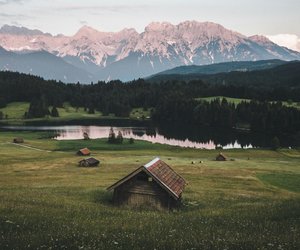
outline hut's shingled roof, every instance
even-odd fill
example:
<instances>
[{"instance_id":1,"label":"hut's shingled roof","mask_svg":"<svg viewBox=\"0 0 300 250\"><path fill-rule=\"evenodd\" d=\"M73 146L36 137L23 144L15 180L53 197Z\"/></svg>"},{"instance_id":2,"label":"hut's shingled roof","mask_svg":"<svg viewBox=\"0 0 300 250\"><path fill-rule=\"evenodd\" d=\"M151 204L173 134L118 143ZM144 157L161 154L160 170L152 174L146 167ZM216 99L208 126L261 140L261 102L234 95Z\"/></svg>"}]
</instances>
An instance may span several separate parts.
<instances>
[{"instance_id":1,"label":"hut's shingled roof","mask_svg":"<svg viewBox=\"0 0 300 250\"><path fill-rule=\"evenodd\" d=\"M168 165L164 162L158 158L155 158L154 160L143 166L151 173L154 177L161 183L164 185L178 198L180 197L186 183L184 179L179 175Z\"/></svg>"},{"instance_id":2,"label":"hut's shingled roof","mask_svg":"<svg viewBox=\"0 0 300 250\"><path fill-rule=\"evenodd\" d=\"M90 150L87 148L82 148L84 149L80 149L79 152L81 152L82 155L89 155L90 154Z\"/></svg>"},{"instance_id":3,"label":"hut's shingled roof","mask_svg":"<svg viewBox=\"0 0 300 250\"><path fill-rule=\"evenodd\" d=\"M223 153L219 153L217 156L217 158L220 157L224 158L222 159L227 159L227 158Z\"/></svg>"},{"instance_id":4,"label":"hut's shingled roof","mask_svg":"<svg viewBox=\"0 0 300 250\"><path fill-rule=\"evenodd\" d=\"M158 158L155 158L155 159L137 169L117 182L111 186L106 189L110 190L113 189L117 187L131 178L142 171L146 172L147 174L157 181L157 183L169 193L176 199L180 198L184 188L186 184L186 181L179 175L169 166L164 162Z\"/></svg>"},{"instance_id":5,"label":"hut's shingled roof","mask_svg":"<svg viewBox=\"0 0 300 250\"><path fill-rule=\"evenodd\" d=\"M88 159L84 159L80 161L79 160L79 164L80 162L84 162L84 161L91 165L98 164L100 163L100 161L94 158L86 158Z\"/></svg>"}]
</instances>

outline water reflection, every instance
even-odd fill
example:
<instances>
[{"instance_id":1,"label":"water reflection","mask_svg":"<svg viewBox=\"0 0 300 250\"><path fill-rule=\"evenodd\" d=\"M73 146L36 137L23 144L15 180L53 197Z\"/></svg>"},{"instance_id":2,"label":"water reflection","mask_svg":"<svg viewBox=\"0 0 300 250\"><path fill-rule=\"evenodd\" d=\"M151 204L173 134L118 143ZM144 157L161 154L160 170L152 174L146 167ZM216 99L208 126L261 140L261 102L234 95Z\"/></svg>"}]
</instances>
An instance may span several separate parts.
<instances>
[{"instance_id":1,"label":"water reflection","mask_svg":"<svg viewBox=\"0 0 300 250\"><path fill-rule=\"evenodd\" d=\"M182 134L182 130L174 130L174 128L170 128L168 129L164 128L144 127L113 127L115 132L121 131L124 138L133 138L136 140L143 140L151 142L176 146L185 147L209 149L215 149L216 146L220 144L225 148L241 148L241 145L235 140L233 140L228 143L221 143L219 139L217 144L213 139L196 137L200 134L195 134L191 136L187 134ZM7 126L2 128L13 130L46 131L52 131L56 134L55 139L60 140L72 140L83 139L83 135L85 132L89 135L89 139L108 138L109 132L111 127L107 126L15 126ZM245 148L252 147L249 143L248 145L244 146Z\"/></svg>"},{"instance_id":2,"label":"water reflection","mask_svg":"<svg viewBox=\"0 0 300 250\"><path fill-rule=\"evenodd\" d=\"M113 126L116 135L120 130L124 138L133 138L136 140L143 140L155 143L165 144L183 147L214 149L217 147L221 147L225 149L234 148L270 147L270 143L274 135L268 134L263 134L232 130L225 130L213 128L193 127L188 128L172 125L167 125L156 127L151 126L147 127L131 127ZM54 139L61 140L70 140L83 139L84 132L88 133L90 139L104 138L108 138L108 137L111 126L69 126L66 125L62 126L20 126L16 127L12 126L1 127L10 130L51 131L57 135ZM279 137L281 146L286 147L293 147L299 145L299 138L292 135L283 134L285 135L275 135Z\"/></svg>"},{"instance_id":3,"label":"water reflection","mask_svg":"<svg viewBox=\"0 0 300 250\"><path fill-rule=\"evenodd\" d=\"M143 140L148 141L153 143L157 143L170 145L184 147L200 148L211 149L215 149L215 144L211 141L205 143L201 143L196 141L192 141L187 138L182 139L169 138L159 133L157 129L152 128L136 127L113 127L113 129L116 133L120 130L124 138L132 138L136 140ZM70 140L83 139L83 133L86 131L91 139L106 138L108 137L111 127L89 126L73 126L67 129L57 130L55 131L60 135L55 138L58 140ZM240 147L236 144L234 145L229 145L226 147Z\"/></svg>"}]
</instances>

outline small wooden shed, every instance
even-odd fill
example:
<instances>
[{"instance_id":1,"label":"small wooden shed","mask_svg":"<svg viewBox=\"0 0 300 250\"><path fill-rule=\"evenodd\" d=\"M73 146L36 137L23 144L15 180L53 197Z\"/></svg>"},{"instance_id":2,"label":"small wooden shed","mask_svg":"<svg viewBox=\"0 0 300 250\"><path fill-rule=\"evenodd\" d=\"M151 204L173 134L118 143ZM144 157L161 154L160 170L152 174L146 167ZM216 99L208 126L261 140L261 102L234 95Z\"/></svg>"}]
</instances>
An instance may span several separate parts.
<instances>
[{"instance_id":1,"label":"small wooden shed","mask_svg":"<svg viewBox=\"0 0 300 250\"><path fill-rule=\"evenodd\" d=\"M90 154L90 150L87 148L82 148L84 149L80 149L76 154L80 156L89 156Z\"/></svg>"},{"instance_id":2,"label":"small wooden shed","mask_svg":"<svg viewBox=\"0 0 300 250\"><path fill-rule=\"evenodd\" d=\"M94 158L86 158L88 159L84 159L80 161L79 162L79 166L84 167L95 167L99 165L100 161Z\"/></svg>"},{"instance_id":3,"label":"small wooden shed","mask_svg":"<svg viewBox=\"0 0 300 250\"><path fill-rule=\"evenodd\" d=\"M220 153L216 156L216 161L226 161L227 159L227 158L224 154Z\"/></svg>"},{"instance_id":4,"label":"small wooden shed","mask_svg":"<svg viewBox=\"0 0 300 250\"><path fill-rule=\"evenodd\" d=\"M20 137L15 138L13 139L13 143L24 143L24 139Z\"/></svg>"},{"instance_id":5,"label":"small wooden shed","mask_svg":"<svg viewBox=\"0 0 300 250\"><path fill-rule=\"evenodd\" d=\"M142 166L107 188L107 190L113 190L113 201L115 205L134 207L149 207L160 210L176 208L180 204L182 193L187 182L169 166L164 162L158 158L156 158L143 166Z\"/></svg>"}]
</instances>

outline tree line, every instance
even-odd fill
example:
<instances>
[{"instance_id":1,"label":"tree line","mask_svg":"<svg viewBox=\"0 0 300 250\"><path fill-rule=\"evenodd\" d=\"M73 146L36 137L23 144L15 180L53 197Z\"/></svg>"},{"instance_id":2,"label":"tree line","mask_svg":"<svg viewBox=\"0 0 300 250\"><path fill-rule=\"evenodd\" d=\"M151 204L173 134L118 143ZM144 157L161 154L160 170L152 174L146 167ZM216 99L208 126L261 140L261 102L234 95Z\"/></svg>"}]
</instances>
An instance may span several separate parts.
<instances>
[{"instance_id":1,"label":"tree line","mask_svg":"<svg viewBox=\"0 0 300 250\"><path fill-rule=\"evenodd\" d=\"M125 83L119 81L101 82L88 85L80 84L65 84L61 82L44 80L39 77L24 74L9 72L0 72L0 107L4 107L7 103L19 101L30 102L30 108L25 115L27 118L40 117L47 115L59 116L56 107L62 107L64 102L68 102L75 108L84 107L87 112L92 113L96 110L101 112L105 115L114 114L119 117L128 117L132 108L142 107L146 109L153 108L152 119L157 122L175 122L189 125L193 124L197 126L215 126L227 128L236 127L240 124L247 123L253 131L300 131L299 124L300 124L299 111L294 108L288 108L280 103L289 99L293 101L300 101L300 87L289 87L281 86L273 87L253 84L243 85L229 85L206 83L201 80L181 81L176 80L153 83L140 79ZM210 102L196 100L197 97L220 96L251 99L256 101L245 102L235 105L224 100L217 100ZM47 109L51 106L52 110Z\"/></svg>"}]
</instances>

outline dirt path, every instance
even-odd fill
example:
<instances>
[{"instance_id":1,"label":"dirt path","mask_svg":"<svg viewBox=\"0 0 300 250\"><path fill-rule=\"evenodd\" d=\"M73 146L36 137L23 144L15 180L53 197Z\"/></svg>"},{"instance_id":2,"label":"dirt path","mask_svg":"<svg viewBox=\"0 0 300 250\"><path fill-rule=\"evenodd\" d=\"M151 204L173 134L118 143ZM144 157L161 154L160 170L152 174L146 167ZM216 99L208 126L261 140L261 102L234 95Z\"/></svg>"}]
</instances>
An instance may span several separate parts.
<instances>
[{"instance_id":1,"label":"dirt path","mask_svg":"<svg viewBox=\"0 0 300 250\"><path fill-rule=\"evenodd\" d=\"M2 143L5 144L9 144L17 146L26 148L38 151L48 152L52 152L52 151L41 149L25 145L16 143L6 142L8 143Z\"/></svg>"}]
</instances>

